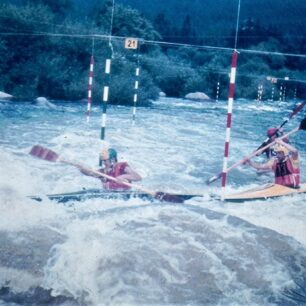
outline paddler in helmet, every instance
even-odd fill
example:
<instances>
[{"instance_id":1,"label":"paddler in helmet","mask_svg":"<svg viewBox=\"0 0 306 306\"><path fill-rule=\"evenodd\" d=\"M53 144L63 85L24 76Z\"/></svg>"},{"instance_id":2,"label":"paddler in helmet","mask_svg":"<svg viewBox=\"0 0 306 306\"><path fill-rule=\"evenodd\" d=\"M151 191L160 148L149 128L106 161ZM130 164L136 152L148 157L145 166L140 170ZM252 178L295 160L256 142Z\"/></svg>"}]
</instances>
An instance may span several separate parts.
<instances>
[{"instance_id":1,"label":"paddler in helmet","mask_svg":"<svg viewBox=\"0 0 306 306\"><path fill-rule=\"evenodd\" d=\"M299 155L298 150L288 143L278 139L274 139L276 144L273 149L275 153L275 157L272 157L268 162L261 164L248 160L244 163L247 164L258 170L270 170L274 172L275 176L275 184L277 184L293 188L299 188L300 182L300 174Z\"/></svg>"},{"instance_id":2,"label":"paddler in helmet","mask_svg":"<svg viewBox=\"0 0 306 306\"><path fill-rule=\"evenodd\" d=\"M100 176L92 172L85 169L79 167L80 171L84 174L90 176L95 177L100 179L102 183L104 188L108 190L126 190L132 188L123 183L130 183L134 181L139 181L142 179L140 175L129 166L127 162L118 162L117 151L111 147L107 149L103 149L100 155L100 158L102 162L104 167L96 170L103 174L106 174L117 179L117 182Z\"/></svg>"}]
</instances>

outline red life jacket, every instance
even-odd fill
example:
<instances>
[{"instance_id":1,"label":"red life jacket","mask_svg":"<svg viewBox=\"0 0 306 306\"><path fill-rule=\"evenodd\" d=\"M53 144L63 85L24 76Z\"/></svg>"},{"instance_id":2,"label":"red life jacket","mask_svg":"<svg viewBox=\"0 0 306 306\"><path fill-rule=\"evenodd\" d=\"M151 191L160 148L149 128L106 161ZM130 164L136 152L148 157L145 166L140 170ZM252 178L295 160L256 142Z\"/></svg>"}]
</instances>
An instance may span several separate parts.
<instances>
[{"instance_id":1,"label":"red life jacket","mask_svg":"<svg viewBox=\"0 0 306 306\"><path fill-rule=\"evenodd\" d=\"M114 167L107 172L106 174L115 178L125 173L125 168L129 165L125 162L118 162L120 163L116 163ZM132 188L126 185L107 179L105 183L104 181L103 184L105 189L113 190L122 189L126 190Z\"/></svg>"},{"instance_id":2,"label":"red life jacket","mask_svg":"<svg viewBox=\"0 0 306 306\"><path fill-rule=\"evenodd\" d=\"M300 168L293 165L292 159L288 158L284 161L280 162L276 160L273 165L272 168L274 170L275 174L275 183L278 184L285 186L294 188L299 187L300 181Z\"/></svg>"}]
</instances>

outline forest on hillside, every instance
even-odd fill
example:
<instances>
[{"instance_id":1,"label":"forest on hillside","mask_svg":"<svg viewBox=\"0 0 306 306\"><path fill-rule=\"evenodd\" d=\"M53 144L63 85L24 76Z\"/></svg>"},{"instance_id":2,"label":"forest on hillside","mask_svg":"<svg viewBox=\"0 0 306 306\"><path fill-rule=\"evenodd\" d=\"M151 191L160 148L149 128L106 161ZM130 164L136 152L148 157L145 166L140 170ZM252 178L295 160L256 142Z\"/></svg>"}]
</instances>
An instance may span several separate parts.
<instances>
[{"instance_id":1,"label":"forest on hillside","mask_svg":"<svg viewBox=\"0 0 306 306\"><path fill-rule=\"evenodd\" d=\"M171 97L183 97L190 92L201 91L214 98L216 94L216 83L220 83L220 99L227 99L231 56L235 31L220 19L217 24L220 31L224 25L224 32L230 32L228 38L216 41L215 45L223 48L205 48L206 41L198 34L199 29L194 23L194 17L187 12L181 19L173 20L156 7L154 16L149 20L145 15L125 4L116 3L113 9L111 0L87 2L86 10L75 0L24 0L6 1L2 0L0 10L0 91L5 91L20 99L32 99L39 96L60 100L80 100L86 98L90 58L93 54L95 61L94 69L93 102L100 102L105 81L105 59L112 58L109 102L115 104L132 105L136 68L140 67L138 99L140 105L149 105L151 100L157 98L160 91ZM305 35L291 36L278 28L262 24L252 17L241 21L238 32L239 48L254 50L254 53L239 52L236 97L257 99L258 86L264 86L263 99L270 99L273 86L277 95L281 87L286 86L286 96L292 99L297 92L298 98L304 98L306 94L304 77L306 66L306 57L287 56L280 53L305 54ZM137 50L124 49L124 37L135 37L139 39L139 46ZM262 55L261 51L274 53ZM214 26L210 24L206 27L211 30ZM271 77L278 82L271 82ZM110 28L112 36L110 41ZM173 44L162 44L168 42ZM111 18L113 12L113 22Z\"/></svg>"},{"instance_id":2,"label":"forest on hillside","mask_svg":"<svg viewBox=\"0 0 306 306\"><path fill-rule=\"evenodd\" d=\"M306 48L305 43L306 27L306 20L304 17L306 13L306 2L298 0L203 0L166 0L152 0L148 1L138 0L116 0L116 2L136 8L144 14L144 16L153 22L163 19L164 27L159 29L166 40L184 40L183 30L187 26L192 34L194 39L204 45L216 45L224 47L224 40L229 40L229 44L233 44L234 38L233 36L236 25L238 6L240 2L240 12L239 17L241 25L238 40L238 47L241 48L246 45L251 46L272 36L277 37L281 40L282 38L286 37L294 40L294 46L287 44L282 46L282 51L292 49L300 51L296 53L305 53ZM80 5L80 0L71 0ZM256 28L251 28L253 23ZM242 39L247 40L242 43ZM93 0L87 2L95 2Z\"/></svg>"}]
</instances>

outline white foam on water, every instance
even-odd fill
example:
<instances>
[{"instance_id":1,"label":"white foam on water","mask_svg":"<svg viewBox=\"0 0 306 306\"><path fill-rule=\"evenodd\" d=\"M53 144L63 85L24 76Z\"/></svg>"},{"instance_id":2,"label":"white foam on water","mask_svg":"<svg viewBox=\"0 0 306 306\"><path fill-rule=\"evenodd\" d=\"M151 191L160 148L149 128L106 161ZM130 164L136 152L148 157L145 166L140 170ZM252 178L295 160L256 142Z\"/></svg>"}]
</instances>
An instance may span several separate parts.
<instances>
[{"instance_id":1,"label":"white foam on water","mask_svg":"<svg viewBox=\"0 0 306 306\"><path fill-rule=\"evenodd\" d=\"M204 206L213 210L236 216L256 225L272 229L284 235L293 237L298 241L306 246L306 239L305 235L306 231L306 225L305 221L306 213L306 208L304 204L305 199L305 195L293 195L295 196L290 196L266 200L261 200L249 201L242 203L232 203L228 202L222 203L210 202L206 202ZM241 192L245 187L239 189ZM251 189L254 185L250 187Z\"/></svg>"},{"instance_id":2,"label":"white foam on water","mask_svg":"<svg viewBox=\"0 0 306 306\"><path fill-rule=\"evenodd\" d=\"M21 270L17 269L7 268L0 267L0 287L5 287L9 286L14 289L12 290L16 293L22 292L26 292L28 290L32 287L34 288L40 285L41 284L43 279L42 276L34 275L26 271Z\"/></svg>"},{"instance_id":3,"label":"white foam on water","mask_svg":"<svg viewBox=\"0 0 306 306\"><path fill-rule=\"evenodd\" d=\"M44 270L44 287L52 289L52 295L68 294L76 299L93 305L104 304L145 304L184 303L188 302L188 294L178 293L183 290L197 296L196 301L213 301L215 293L223 304L235 300L237 304L260 303L268 303L268 298L259 294L266 290L276 293L288 283L289 276L286 265L272 256L271 250L265 248L261 241L260 234L238 222L234 225L225 217L217 217L212 219L183 207L150 206L118 208L88 218L71 222L67 227L67 240L62 244L54 246L52 254ZM248 248L243 247L247 244Z\"/></svg>"},{"instance_id":4,"label":"white foam on water","mask_svg":"<svg viewBox=\"0 0 306 306\"><path fill-rule=\"evenodd\" d=\"M89 199L82 202L59 204L48 199L45 195L101 187L101 181L83 175L74 167L59 162L54 163L34 158L28 154L33 145L40 144L53 150L65 159L84 164L91 168L98 168L98 155L101 148L100 133L100 115L94 113L88 124L81 105L65 105L62 112L50 111L31 105L5 106L3 144L0 149L0 244L7 253L0 253L0 267L5 277L0 278L0 284L10 281L11 290L21 291L38 284L58 295L72 296L81 304L95 305L104 304L210 304L215 302L221 305L233 303L238 305L274 303L281 295L281 290L305 272L300 262L305 259L305 195L265 201L248 202L240 204L222 203L209 194L220 195L219 181L212 186L205 185L206 179L220 172L223 157L226 115L226 103L185 105L183 100L170 103L165 99L150 109L138 109L135 126L131 121L131 109L110 107L108 111L107 142L117 150L121 161L125 160L144 177L140 185L150 190L204 195L187 201L185 205L172 205L134 198L127 201L116 199ZM250 102L250 107L238 107L234 109L230 163L237 161L249 153L265 139L265 129L275 122L281 122L284 115L289 113L289 108L277 110L273 105L267 104L267 111L255 108L255 102ZM271 178L256 175L251 169L240 167L228 176L230 193L266 183ZM26 196L39 195L43 201L37 202ZM302 136L296 138L296 144L302 147L304 141ZM288 124L288 128L296 125L296 121Z\"/></svg>"}]
</instances>

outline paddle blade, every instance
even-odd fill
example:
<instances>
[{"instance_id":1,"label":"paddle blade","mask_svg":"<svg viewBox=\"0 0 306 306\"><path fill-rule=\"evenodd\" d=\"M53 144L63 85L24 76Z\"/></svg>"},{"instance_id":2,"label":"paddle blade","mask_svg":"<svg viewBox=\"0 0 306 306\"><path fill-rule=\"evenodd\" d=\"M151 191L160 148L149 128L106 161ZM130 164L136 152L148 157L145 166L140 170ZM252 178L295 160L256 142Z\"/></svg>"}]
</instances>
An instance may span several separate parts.
<instances>
[{"instance_id":1,"label":"paddle blade","mask_svg":"<svg viewBox=\"0 0 306 306\"><path fill-rule=\"evenodd\" d=\"M299 128L301 130L306 130L306 116L301 122Z\"/></svg>"},{"instance_id":2,"label":"paddle blade","mask_svg":"<svg viewBox=\"0 0 306 306\"><path fill-rule=\"evenodd\" d=\"M193 196L184 195L180 195L170 194L162 192L157 192L155 196L158 200L163 201L174 203L184 203L184 201L189 199Z\"/></svg>"},{"instance_id":3,"label":"paddle blade","mask_svg":"<svg viewBox=\"0 0 306 306\"><path fill-rule=\"evenodd\" d=\"M36 146L33 146L30 152L31 155L38 158L53 162L56 162L59 158L58 154L51 150L38 145L34 145Z\"/></svg>"},{"instance_id":4,"label":"paddle blade","mask_svg":"<svg viewBox=\"0 0 306 306\"><path fill-rule=\"evenodd\" d=\"M299 112L301 111L304 106L305 106L306 102L304 102L300 103L299 105L297 105L296 109L292 112L289 118L290 119L294 116Z\"/></svg>"}]
</instances>

